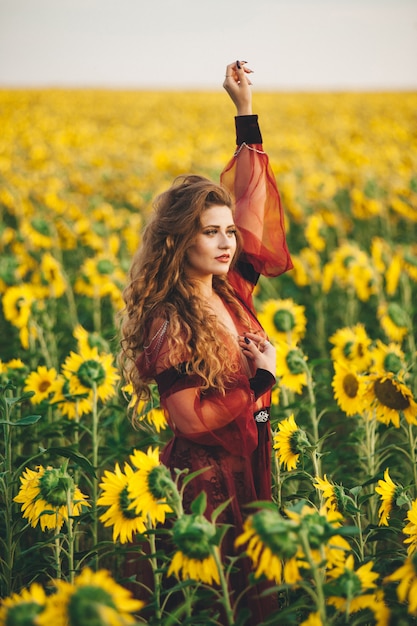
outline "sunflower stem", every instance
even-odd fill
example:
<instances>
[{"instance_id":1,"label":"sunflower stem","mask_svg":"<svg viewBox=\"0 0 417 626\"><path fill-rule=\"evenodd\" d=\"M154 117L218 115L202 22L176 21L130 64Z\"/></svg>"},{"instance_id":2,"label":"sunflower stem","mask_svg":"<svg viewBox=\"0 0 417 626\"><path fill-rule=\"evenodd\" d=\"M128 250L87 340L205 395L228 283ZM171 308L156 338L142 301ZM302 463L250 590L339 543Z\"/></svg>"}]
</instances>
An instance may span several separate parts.
<instances>
[{"instance_id":1,"label":"sunflower stem","mask_svg":"<svg viewBox=\"0 0 417 626\"><path fill-rule=\"evenodd\" d=\"M74 568L74 535L73 528L74 524L73 515L73 503L71 494L69 488L66 493L67 507L68 518L66 522L67 530L68 556L69 581L72 585L74 582L74 577L75 573Z\"/></svg>"},{"instance_id":2,"label":"sunflower stem","mask_svg":"<svg viewBox=\"0 0 417 626\"><path fill-rule=\"evenodd\" d=\"M156 623L160 624L162 619L161 600L162 574L159 569L156 554L156 544L155 533L151 532L152 533L148 533L150 548L150 558L154 580L154 589L155 613ZM152 529L152 524L149 514L148 517L148 527Z\"/></svg>"},{"instance_id":3,"label":"sunflower stem","mask_svg":"<svg viewBox=\"0 0 417 626\"><path fill-rule=\"evenodd\" d=\"M326 626L327 622L325 596L323 586L323 576L314 559L311 550L307 530L301 527L299 534L301 545L305 556L309 564L313 579L315 584L316 594L316 607L320 617L322 625Z\"/></svg>"},{"instance_id":4,"label":"sunflower stem","mask_svg":"<svg viewBox=\"0 0 417 626\"><path fill-rule=\"evenodd\" d=\"M5 422L3 427L4 435L4 455L5 453L4 463L5 471L1 480L4 500L4 522L5 526L4 533L4 542L6 549L6 553L4 557L3 573L5 582L5 593L3 597L10 595L12 588L13 554L13 536L12 523L13 519L12 512L13 485L12 464L12 432L9 424L10 418L10 406L6 401L1 405L5 408L2 416ZM10 390L6 388L4 392L5 397L12 395Z\"/></svg>"},{"instance_id":5,"label":"sunflower stem","mask_svg":"<svg viewBox=\"0 0 417 626\"><path fill-rule=\"evenodd\" d=\"M99 445L98 438L98 402L97 385L94 381L92 389L93 391L92 424L92 443L93 465L95 474L92 478L92 516L93 520L91 533L92 531L93 546L96 548L98 541L98 527L97 510L98 488L98 480L97 476L98 466L98 449ZM98 553L96 552L94 559L94 567L97 571L98 565Z\"/></svg>"},{"instance_id":6,"label":"sunflower stem","mask_svg":"<svg viewBox=\"0 0 417 626\"><path fill-rule=\"evenodd\" d=\"M413 489L413 494L415 498L417 489L417 464L416 451L417 439L414 435L413 430L413 426L410 422L408 425L408 436L410 451L410 455L412 466L414 482Z\"/></svg>"},{"instance_id":7,"label":"sunflower stem","mask_svg":"<svg viewBox=\"0 0 417 626\"><path fill-rule=\"evenodd\" d=\"M227 622L227 626L233 626L234 622L234 614L233 609L230 602L230 598L229 591L225 574L222 565L220 557L220 552L218 546L213 546L213 555L219 575L222 593L221 596L221 602L224 608L226 614Z\"/></svg>"},{"instance_id":8,"label":"sunflower stem","mask_svg":"<svg viewBox=\"0 0 417 626\"><path fill-rule=\"evenodd\" d=\"M61 543L60 538L58 533L55 537L54 542L55 565L56 577L59 581L62 577L61 556ZM55 526L58 531L58 512L55 513L56 519L56 524Z\"/></svg>"}]
</instances>

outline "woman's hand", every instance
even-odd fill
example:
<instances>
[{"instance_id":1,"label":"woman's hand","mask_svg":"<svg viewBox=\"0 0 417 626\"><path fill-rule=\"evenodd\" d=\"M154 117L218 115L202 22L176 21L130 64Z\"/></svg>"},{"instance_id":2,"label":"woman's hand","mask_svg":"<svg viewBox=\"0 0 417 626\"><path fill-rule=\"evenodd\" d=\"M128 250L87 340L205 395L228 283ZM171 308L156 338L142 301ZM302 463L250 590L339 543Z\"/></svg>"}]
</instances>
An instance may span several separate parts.
<instances>
[{"instance_id":1,"label":"woman's hand","mask_svg":"<svg viewBox=\"0 0 417 626\"><path fill-rule=\"evenodd\" d=\"M268 371L275 376L276 374L276 351L274 346L268 341L258 335L251 333L245 333L244 337L240 336L238 338L239 345L246 358L254 364L256 369L260 368Z\"/></svg>"},{"instance_id":2,"label":"woman's hand","mask_svg":"<svg viewBox=\"0 0 417 626\"><path fill-rule=\"evenodd\" d=\"M251 84L252 84L247 75L253 72L252 70L246 67L246 62L242 61L236 61L228 65L227 64L223 85L236 107L237 111L237 115L252 115L252 101Z\"/></svg>"}]
</instances>

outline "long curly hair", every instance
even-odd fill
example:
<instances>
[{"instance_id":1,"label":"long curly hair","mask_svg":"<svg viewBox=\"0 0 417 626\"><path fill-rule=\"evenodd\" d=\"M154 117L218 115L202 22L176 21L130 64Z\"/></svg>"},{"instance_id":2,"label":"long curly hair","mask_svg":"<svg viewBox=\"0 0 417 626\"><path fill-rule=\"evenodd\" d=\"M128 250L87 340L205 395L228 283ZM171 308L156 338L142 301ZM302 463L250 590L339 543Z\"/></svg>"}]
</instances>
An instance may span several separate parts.
<instances>
[{"instance_id":1,"label":"long curly hair","mask_svg":"<svg viewBox=\"0 0 417 626\"><path fill-rule=\"evenodd\" d=\"M121 350L118 358L126 380L132 383L138 398L149 399L151 379L139 373L135 363L149 341L149 331L153 319L160 318L169 321L167 335L170 365L177 365L186 359L188 372L198 374L202 381L202 389L216 389L223 393L236 369L219 331L219 323L199 296L195 284L187 276L184 263L187 250L201 229L201 216L204 210L212 206L225 205L233 211L233 202L230 194L225 188L201 176L188 175L175 178L172 186L155 199L153 216L144 230L141 244L133 257L129 275L130 280L123 293L125 307L121 313ZM232 308L238 317L250 327L250 317L237 302L225 276L213 276L213 288ZM235 260L241 247L240 237L238 232Z\"/></svg>"}]
</instances>

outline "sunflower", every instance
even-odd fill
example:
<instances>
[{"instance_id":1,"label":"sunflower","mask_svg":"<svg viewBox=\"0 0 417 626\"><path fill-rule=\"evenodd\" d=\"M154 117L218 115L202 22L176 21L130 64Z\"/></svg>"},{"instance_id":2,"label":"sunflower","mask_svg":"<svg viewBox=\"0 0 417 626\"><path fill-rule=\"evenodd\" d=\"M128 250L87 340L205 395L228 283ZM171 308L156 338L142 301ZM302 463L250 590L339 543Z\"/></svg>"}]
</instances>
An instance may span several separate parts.
<instances>
[{"instance_id":1,"label":"sunflower","mask_svg":"<svg viewBox=\"0 0 417 626\"><path fill-rule=\"evenodd\" d=\"M343 566L334 568L329 572L329 578L336 582L340 596L330 596L327 600L328 604L335 606L338 611L351 615L365 609L370 609L374 614L377 620L376 625L385 626L388 622L389 611L384 602L382 594L378 591L374 592L379 574L371 570L374 562L370 561L354 570L354 560L353 555L349 555L346 560ZM366 593L370 591L374 593Z\"/></svg>"},{"instance_id":2,"label":"sunflower","mask_svg":"<svg viewBox=\"0 0 417 626\"><path fill-rule=\"evenodd\" d=\"M79 626L89 626L93 624L100 624L100 626L124 626L135 623L135 619L132 613L136 613L143 607L144 603L133 598L131 592L115 582L106 570L101 570L94 572L87 567L74 579L74 584L61 580L55 580L56 592L48 597L45 610L38 618L38 626Z\"/></svg>"},{"instance_id":3,"label":"sunflower","mask_svg":"<svg viewBox=\"0 0 417 626\"><path fill-rule=\"evenodd\" d=\"M53 247L53 241L51 229L51 222L40 215L38 215L29 221L25 220L20 223L20 228L21 234L24 240L31 243L34 248L49 250Z\"/></svg>"},{"instance_id":4,"label":"sunflower","mask_svg":"<svg viewBox=\"0 0 417 626\"><path fill-rule=\"evenodd\" d=\"M307 222L304 233L308 243L311 247L313 249L321 253L325 248L326 244L326 232L327 230L326 225L321 215L317 214L313 214L308 217Z\"/></svg>"},{"instance_id":5,"label":"sunflower","mask_svg":"<svg viewBox=\"0 0 417 626\"><path fill-rule=\"evenodd\" d=\"M410 555L414 553L417 549L417 500L414 500L411 505L411 507L407 513L408 524L404 527L403 532L404 534L409 535L405 540L404 538L404 543L409 544L408 549L408 554Z\"/></svg>"},{"instance_id":6,"label":"sunflower","mask_svg":"<svg viewBox=\"0 0 417 626\"><path fill-rule=\"evenodd\" d=\"M14 497L15 502L22 504L21 510L24 518L27 518L32 527L36 527L39 521L42 531L54 529L59 531L69 515L67 505L68 495L72 502L71 516L79 516L85 506L90 506L86 501L86 497L75 484L72 478L64 468L55 469L50 467L37 466L35 471L27 467L20 478L21 485L18 494Z\"/></svg>"},{"instance_id":7,"label":"sunflower","mask_svg":"<svg viewBox=\"0 0 417 626\"><path fill-rule=\"evenodd\" d=\"M372 360L373 358L372 370L379 372L383 371L387 372L391 372L394 374L404 374L407 368L405 360L405 356L399 344L392 342L387 345L378 339L372 350Z\"/></svg>"},{"instance_id":8,"label":"sunflower","mask_svg":"<svg viewBox=\"0 0 417 626\"><path fill-rule=\"evenodd\" d=\"M295 525L292 521L284 518L276 511L264 509L248 517L244 524L243 533L236 538L235 545L237 547L247 544L246 551L252 562L255 569L255 579L264 575L268 580L275 581L278 585L284 580L290 584L294 584L301 578L295 558L298 548L298 538ZM284 565L282 560L286 561Z\"/></svg>"},{"instance_id":9,"label":"sunflower","mask_svg":"<svg viewBox=\"0 0 417 626\"><path fill-rule=\"evenodd\" d=\"M113 526L113 540L115 543L120 536L120 543L133 542L133 533L143 533L146 529L145 519L142 515L138 515L130 507L132 500L129 496L128 489L129 482L134 472L132 468L125 462L124 473L121 470L118 463L115 464L115 472L105 471L101 484L102 494L98 499L96 504L108 507L107 511L101 515L99 519L104 523L104 526Z\"/></svg>"},{"instance_id":10,"label":"sunflower","mask_svg":"<svg viewBox=\"0 0 417 626\"><path fill-rule=\"evenodd\" d=\"M54 385L57 379L57 373L55 368L48 369L46 366L39 366L36 371L30 373L25 382L24 391L28 392L32 391L35 394L30 398L31 404L39 404L43 401L49 398L54 389Z\"/></svg>"},{"instance_id":11,"label":"sunflower","mask_svg":"<svg viewBox=\"0 0 417 626\"><path fill-rule=\"evenodd\" d=\"M280 464L286 466L286 470L289 471L296 468L300 455L306 447L310 446L306 433L297 426L293 413L289 418L282 420L278 425L279 432L275 434L273 440L274 442L273 447L279 460Z\"/></svg>"},{"instance_id":12,"label":"sunflower","mask_svg":"<svg viewBox=\"0 0 417 626\"><path fill-rule=\"evenodd\" d=\"M405 337L408 333L410 328L410 322L409 317L402 307L395 302L391 302L388 304L383 303L378 306L377 315L382 328L389 340L396 342L402 342Z\"/></svg>"},{"instance_id":13,"label":"sunflower","mask_svg":"<svg viewBox=\"0 0 417 626\"><path fill-rule=\"evenodd\" d=\"M330 570L335 567L341 566L345 561L345 554L351 551L350 543L341 535L337 533L337 529L342 526L343 516L337 511L328 509L324 506L319 509L305 504L300 510L292 509L285 509L286 514L302 531L304 536L308 537L308 541L311 551L311 556L315 563L321 566L325 563L326 569ZM310 566L301 547L299 547L296 555L297 561L300 567L308 569Z\"/></svg>"},{"instance_id":14,"label":"sunflower","mask_svg":"<svg viewBox=\"0 0 417 626\"><path fill-rule=\"evenodd\" d=\"M62 369L64 374L69 381L69 389L71 394L76 396L79 395L88 394L91 399L95 388L99 399L104 402L116 394L116 383L119 379L116 368L112 365L113 357L111 354L99 354L97 347L82 350L79 354L71 352L64 362Z\"/></svg>"},{"instance_id":15,"label":"sunflower","mask_svg":"<svg viewBox=\"0 0 417 626\"><path fill-rule=\"evenodd\" d=\"M390 514L394 507L401 503L401 500L405 498L405 501L407 501L403 487L400 485L396 485L392 480L389 474L389 468L386 468L384 475L384 479L378 481L378 486L375 487L375 492L381 496L382 503L381 504L378 513L380 519L378 524L388 526Z\"/></svg>"},{"instance_id":16,"label":"sunflower","mask_svg":"<svg viewBox=\"0 0 417 626\"><path fill-rule=\"evenodd\" d=\"M288 343L283 341L279 341L276 346L276 360L277 376L279 379L280 385L285 387L298 394L302 394L302 388L307 385L307 379L306 362L307 358L302 351L294 342Z\"/></svg>"},{"instance_id":17,"label":"sunflower","mask_svg":"<svg viewBox=\"0 0 417 626\"><path fill-rule=\"evenodd\" d=\"M334 396L339 407L349 416L361 413L364 407L364 393L366 388L365 383L365 379L363 375L357 373L356 369L350 365L343 363L334 362L334 367L335 373L332 381L332 385L334 392Z\"/></svg>"},{"instance_id":18,"label":"sunflower","mask_svg":"<svg viewBox=\"0 0 417 626\"><path fill-rule=\"evenodd\" d=\"M110 256L106 253L99 254L94 258L88 258L84 263L80 269L79 276L76 281L74 287L75 292L93 298L104 298L109 296L114 303L118 303L122 299L121 292L126 279L125 273L121 270L119 261L112 255Z\"/></svg>"},{"instance_id":19,"label":"sunflower","mask_svg":"<svg viewBox=\"0 0 417 626\"><path fill-rule=\"evenodd\" d=\"M50 400L50 404L57 404L61 413L69 419L78 421L83 415L92 413L93 406L91 394L75 395L70 395L69 384L69 380L59 375L53 386L53 394Z\"/></svg>"},{"instance_id":20,"label":"sunflower","mask_svg":"<svg viewBox=\"0 0 417 626\"><path fill-rule=\"evenodd\" d=\"M173 529L173 541L178 549L175 554L168 570L168 576L174 574L179 578L196 580L210 585L214 582L220 585L220 578L215 556L215 551L219 555L215 525L208 521L201 513L191 515L182 515L175 523Z\"/></svg>"},{"instance_id":21,"label":"sunflower","mask_svg":"<svg viewBox=\"0 0 417 626\"><path fill-rule=\"evenodd\" d=\"M331 356L334 361L348 366L353 365L358 372L366 371L371 363L372 359L370 348L372 342L368 336L364 327L362 324L357 324L353 327L345 327L338 330L328 339L334 346L331 350Z\"/></svg>"},{"instance_id":22,"label":"sunflower","mask_svg":"<svg viewBox=\"0 0 417 626\"><path fill-rule=\"evenodd\" d=\"M43 254L40 266L41 282L43 286L44 297L46 298L50 297L59 298L65 293L67 286L65 278L60 263L48 252Z\"/></svg>"},{"instance_id":23,"label":"sunflower","mask_svg":"<svg viewBox=\"0 0 417 626\"><path fill-rule=\"evenodd\" d=\"M177 489L171 478L168 468L162 465L159 460L159 448L153 449L149 447L147 453L141 451L135 450L130 457L133 464L138 470L131 476L128 486L128 495L132 501L131 508L135 511L137 515L147 515L154 526L157 522L164 523L166 514L173 511L172 507L167 503L167 499L172 500L177 494Z\"/></svg>"},{"instance_id":24,"label":"sunflower","mask_svg":"<svg viewBox=\"0 0 417 626\"><path fill-rule=\"evenodd\" d=\"M316 489L322 492L325 499L325 506L331 511L339 512L344 515L345 511L347 498L345 494L342 486L333 484L327 479L327 475L325 473L323 479L318 476L314 479L313 485Z\"/></svg>"},{"instance_id":25,"label":"sunflower","mask_svg":"<svg viewBox=\"0 0 417 626\"><path fill-rule=\"evenodd\" d=\"M417 405L413 398L412 392L400 379L390 372L386 372L381 374L376 373L369 375L367 389L364 398L367 403L375 409L376 417L379 421L387 425L392 422L397 429L400 425L400 415L403 414L406 420L409 424L417 425Z\"/></svg>"},{"instance_id":26,"label":"sunflower","mask_svg":"<svg viewBox=\"0 0 417 626\"><path fill-rule=\"evenodd\" d=\"M130 397L128 408L136 407L136 418L141 422L145 421L159 433L167 428L168 424L166 418L165 413L160 406L154 406L154 400L153 395L150 402L141 401L137 402L137 396L133 391L133 387L132 383L122 386L122 391Z\"/></svg>"},{"instance_id":27,"label":"sunflower","mask_svg":"<svg viewBox=\"0 0 417 626\"><path fill-rule=\"evenodd\" d=\"M414 552L407 557L403 565L397 569L394 573L388 576L383 580L386 582L399 582L397 589L397 596L400 602L408 602L408 612L412 615L417 615L417 552Z\"/></svg>"},{"instance_id":28,"label":"sunflower","mask_svg":"<svg viewBox=\"0 0 417 626\"><path fill-rule=\"evenodd\" d=\"M296 342L304 337L306 329L305 307L294 303L292 299L277 300L272 299L264 302L261 311L258 316L261 324L272 342L290 339Z\"/></svg>"},{"instance_id":29,"label":"sunflower","mask_svg":"<svg viewBox=\"0 0 417 626\"><path fill-rule=\"evenodd\" d=\"M42 587L37 583L32 583L29 589L24 589L19 593L15 593L1 601L0 610L0 626L37 626L37 620L39 615L44 609L47 597Z\"/></svg>"},{"instance_id":30,"label":"sunflower","mask_svg":"<svg viewBox=\"0 0 417 626\"><path fill-rule=\"evenodd\" d=\"M31 286L22 284L8 287L2 298L4 317L7 320L16 327L20 329L27 328L32 312L32 306L36 300L34 289Z\"/></svg>"}]
</instances>

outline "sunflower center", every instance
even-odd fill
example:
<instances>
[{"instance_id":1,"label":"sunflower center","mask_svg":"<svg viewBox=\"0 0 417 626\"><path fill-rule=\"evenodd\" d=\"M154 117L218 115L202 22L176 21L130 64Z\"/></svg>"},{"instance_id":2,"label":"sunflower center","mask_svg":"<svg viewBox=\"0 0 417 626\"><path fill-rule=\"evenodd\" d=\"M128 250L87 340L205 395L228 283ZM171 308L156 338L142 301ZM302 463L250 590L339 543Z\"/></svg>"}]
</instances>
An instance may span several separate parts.
<instances>
[{"instance_id":1,"label":"sunflower center","mask_svg":"<svg viewBox=\"0 0 417 626\"><path fill-rule=\"evenodd\" d=\"M395 374L399 372L402 368L402 362L399 356L393 353L388 353L385 357L383 364L386 371L387 371L391 372Z\"/></svg>"},{"instance_id":2,"label":"sunflower center","mask_svg":"<svg viewBox=\"0 0 417 626\"><path fill-rule=\"evenodd\" d=\"M71 597L68 606L68 614L70 626L106 626L109 622L104 617L101 610L103 606L115 609L117 608L110 593L100 587L91 585L87 585L78 588Z\"/></svg>"},{"instance_id":3,"label":"sunflower center","mask_svg":"<svg viewBox=\"0 0 417 626\"><path fill-rule=\"evenodd\" d=\"M401 307L396 303L392 302L388 305L387 312L389 317L394 324L398 327L408 327L408 320L407 315Z\"/></svg>"},{"instance_id":4,"label":"sunflower center","mask_svg":"<svg viewBox=\"0 0 417 626\"><path fill-rule=\"evenodd\" d=\"M128 494L128 488L126 485L121 491L119 495L119 506L124 518L129 519L135 519L137 516L134 509L130 508L132 501Z\"/></svg>"},{"instance_id":5,"label":"sunflower center","mask_svg":"<svg viewBox=\"0 0 417 626\"><path fill-rule=\"evenodd\" d=\"M273 322L277 330L281 332L287 332L292 330L295 326L295 320L294 316L290 311L286 310L278 310L273 317Z\"/></svg>"},{"instance_id":6,"label":"sunflower center","mask_svg":"<svg viewBox=\"0 0 417 626\"><path fill-rule=\"evenodd\" d=\"M46 392L51 385L51 382L47 380L44 380L40 382L38 387L39 391L39 392L43 393Z\"/></svg>"},{"instance_id":7,"label":"sunflower center","mask_svg":"<svg viewBox=\"0 0 417 626\"><path fill-rule=\"evenodd\" d=\"M382 380L375 380L374 387L375 394L380 403L389 408L398 411L402 411L408 408L410 405L409 399L398 389L391 379Z\"/></svg>"},{"instance_id":8,"label":"sunflower center","mask_svg":"<svg viewBox=\"0 0 417 626\"><path fill-rule=\"evenodd\" d=\"M92 388L95 386L99 386L105 381L106 375L105 369L101 363L93 359L90 359L81 364L80 368L78 369L77 376L81 383L86 387Z\"/></svg>"},{"instance_id":9,"label":"sunflower center","mask_svg":"<svg viewBox=\"0 0 417 626\"><path fill-rule=\"evenodd\" d=\"M356 375L349 373L343 377L343 389L346 395L350 398L356 398L359 387L359 385Z\"/></svg>"},{"instance_id":10,"label":"sunflower center","mask_svg":"<svg viewBox=\"0 0 417 626\"><path fill-rule=\"evenodd\" d=\"M59 507L67 504L67 493L69 493L72 498L75 488L73 480L68 474L63 474L60 469L46 469L43 475L39 480L39 489L41 497L50 505L53 507Z\"/></svg>"},{"instance_id":11,"label":"sunflower center","mask_svg":"<svg viewBox=\"0 0 417 626\"><path fill-rule=\"evenodd\" d=\"M288 368L293 375L302 374L305 370L304 358L301 351L297 349L293 349L288 352L286 357L286 361Z\"/></svg>"},{"instance_id":12,"label":"sunflower center","mask_svg":"<svg viewBox=\"0 0 417 626\"><path fill-rule=\"evenodd\" d=\"M36 622L36 616L43 611L43 606L35 602L22 602L11 607L7 611L6 621L4 622L5 626L30 626Z\"/></svg>"}]
</instances>

